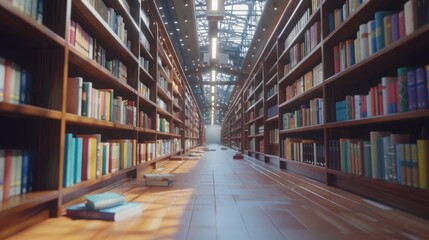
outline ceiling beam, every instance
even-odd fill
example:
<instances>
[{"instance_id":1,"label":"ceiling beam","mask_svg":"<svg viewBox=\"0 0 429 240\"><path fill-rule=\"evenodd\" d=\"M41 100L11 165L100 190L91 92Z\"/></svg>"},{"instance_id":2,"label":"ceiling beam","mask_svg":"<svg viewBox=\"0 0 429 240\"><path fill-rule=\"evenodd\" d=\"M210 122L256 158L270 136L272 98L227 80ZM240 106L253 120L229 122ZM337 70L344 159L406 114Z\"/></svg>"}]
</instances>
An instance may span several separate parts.
<instances>
[{"instance_id":1,"label":"ceiling beam","mask_svg":"<svg viewBox=\"0 0 429 240\"><path fill-rule=\"evenodd\" d=\"M218 72L236 76L239 77L247 77L247 75L242 72L242 71L235 68L234 67L231 71L231 67L227 67L215 66L214 67L207 65L200 67L186 70L185 74L187 75L200 74L208 72L212 70L216 70Z\"/></svg>"},{"instance_id":2,"label":"ceiling beam","mask_svg":"<svg viewBox=\"0 0 429 240\"><path fill-rule=\"evenodd\" d=\"M212 86L223 85L236 85L242 83L239 81L217 81L213 82L198 80L191 80L193 81L189 81L189 83L191 86L194 85L208 85Z\"/></svg>"}]
</instances>

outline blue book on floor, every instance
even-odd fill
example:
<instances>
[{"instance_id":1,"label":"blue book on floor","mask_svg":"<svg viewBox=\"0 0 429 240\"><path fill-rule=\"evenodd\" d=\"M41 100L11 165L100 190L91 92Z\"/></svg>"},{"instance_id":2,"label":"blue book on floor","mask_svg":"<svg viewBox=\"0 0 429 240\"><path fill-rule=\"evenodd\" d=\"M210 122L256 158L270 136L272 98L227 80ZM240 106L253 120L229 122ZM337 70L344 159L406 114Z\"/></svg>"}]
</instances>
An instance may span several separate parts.
<instances>
[{"instance_id":1,"label":"blue book on floor","mask_svg":"<svg viewBox=\"0 0 429 240\"><path fill-rule=\"evenodd\" d=\"M86 201L87 200L86 204L90 209L94 209L94 210L112 207L124 204L125 200L124 197L116 193L109 192L105 192L105 193L89 195L85 196Z\"/></svg>"},{"instance_id":2,"label":"blue book on floor","mask_svg":"<svg viewBox=\"0 0 429 240\"><path fill-rule=\"evenodd\" d=\"M126 202L123 204L118 206L96 210L90 208L84 203L77 204L71 206L66 209L66 215L72 218L81 219L106 220L104 221L119 221L137 214L141 213L143 203L131 202Z\"/></svg>"}]
</instances>

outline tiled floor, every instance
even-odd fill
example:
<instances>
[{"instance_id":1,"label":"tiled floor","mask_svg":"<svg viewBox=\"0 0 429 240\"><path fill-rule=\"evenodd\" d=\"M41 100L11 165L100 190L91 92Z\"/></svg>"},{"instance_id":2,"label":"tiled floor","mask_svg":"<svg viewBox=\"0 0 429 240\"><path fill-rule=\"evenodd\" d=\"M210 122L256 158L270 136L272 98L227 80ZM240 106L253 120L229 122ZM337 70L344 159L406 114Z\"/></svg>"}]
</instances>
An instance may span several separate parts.
<instances>
[{"instance_id":1,"label":"tiled floor","mask_svg":"<svg viewBox=\"0 0 429 240\"><path fill-rule=\"evenodd\" d=\"M167 171L175 168L176 180L172 186L166 188L160 187L146 188L140 181L130 181L114 190L121 193L130 201L144 202L144 210L140 215L118 222L91 221L87 220L72 220L66 217L47 220L11 238L12 239L104 239L196 239L200 240L219 239L229 239L233 240L248 239L274 240L279 239L360 239L429 239L429 221L405 213L385 206L371 203L357 196L296 175L283 172L274 167L266 166L262 162L246 160L232 160L233 150L222 150L217 146L210 146L217 150L208 152L199 160L189 160L182 163L174 162L167 164L162 171Z\"/></svg>"}]
</instances>

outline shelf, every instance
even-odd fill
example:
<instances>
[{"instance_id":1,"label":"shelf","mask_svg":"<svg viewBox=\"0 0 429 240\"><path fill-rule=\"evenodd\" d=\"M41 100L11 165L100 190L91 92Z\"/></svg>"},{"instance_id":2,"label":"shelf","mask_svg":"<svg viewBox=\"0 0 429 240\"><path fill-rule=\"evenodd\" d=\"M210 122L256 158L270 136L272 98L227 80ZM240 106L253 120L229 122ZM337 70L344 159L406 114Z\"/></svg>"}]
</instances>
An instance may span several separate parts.
<instances>
[{"instance_id":1,"label":"shelf","mask_svg":"<svg viewBox=\"0 0 429 240\"><path fill-rule=\"evenodd\" d=\"M259 120L262 120L264 116L263 115L259 116L251 120L244 124L246 125L250 125L250 124Z\"/></svg>"},{"instance_id":2,"label":"shelf","mask_svg":"<svg viewBox=\"0 0 429 240\"><path fill-rule=\"evenodd\" d=\"M383 124L391 122L404 121L408 121L420 119L429 118L429 109L423 109L419 110L407 112L391 114L359 119L343 121L339 122L334 122L325 124L326 128L332 129L339 128L359 126L365 125L378 124Z\"/></svg>"},{"instance_id":3,"label":"shelf","mask_svg":"<svg viewBox=\"0 0 429 240\"><path fill-rule=\"evenodd\" d=\"M157 108L157 114L158 112L161 116L168 117L172 117L172 114L168 112L167 111L162 109L158 107Z\"/></svg>"},{"instance_id":4,"label":"shelf","mask_svg":"<svg viewBox=\"0 0 429 240\"><path fill-rule=\"evenodd\" d=\"M303 76L306 73L313 69L313 66L320 61L316 61L320 59L321 59L321 47L322 43L320 42L313 50L302 59L285 75L280 79L278 83L279 85L285 83L290 83L290 81L286 81L291 79L294 81L299 77Z\"/></svg>"},{"instance_id":5,"label":"shelf","mask_svg":"<svg viewBox=\"0 0 429 240\"><path fill-rule=\"evenodd\" d=\"M143 82L150 83L154 83L155 81L153 77L144 69L142 65L139 64L141 76L140 74L140 80L142 76L144 77L143 80L144 78ZM151 81L147 81L148 78Z\"/></svg>"},{"instance_id":6,"label":"shelf","mask_svg":"<svg viewBox=\"0 0 429 240\"><path fill-rule=\"evenodd\" d=\"M172 121L178 122L182 124L183 124L182 120L181 119L176 117L173 115L172 119L174 120Z\"/></svg>"},{"instance_id":7,"label":"shelf","mask_svg":"<svg viewBox=\"0 0 429 240\"><path fill-rule=\"evenodd\" d=\"M399 184L366 177L362 176L354 175L330 169L327 169L329 182L328 184L366 197L370 196L371 199L383 202L394 207L401 209L424 218L429 218L429 191L411 187Z\"/></svg>"},{"instance_id":8,"label":"shelf","mask_svg":"<svg viewBox=\"0 0 429 240\"><path fill-rule=\"evenodd\" d=\"M69 48L69 62L78 68L77 72L83 72L87 76L88 76L93 83L96 82L103 85L108 85L115 89L116 91L119 90L123 92L127 92L129 94L135 94L138 92L126 83L120 80L110 72L95 61L82 54L71 45Z\"/></svg>"},{"instance_id":9,"label":"shelf","mask_svg":"<svg viewBox=\"0 0 429 240\"><path fill-rule=\"evenodd\" d=\"M49 119L60 120L62 116L62 113L58 111L54 110L50 110L48 109L35 106L29 105L5 103L6 102L0 102L0 115L5 115L8 117L29 117L38 118Z\"/></svg>"},{"instance_id":10,"label":"shelf","mask_svg":"<svg viewBox=\"0 0 429 240\"><path fill-rule=\"evenodd\" d=\"M109 46L103 45L107 49L114 50L127 65L129 64L138 62L136 56L132 53L112 30L104 20L92 6L89 2L81 0L72 1L72 10L83 22L77 22L80 24L84 24L91 29L86 29L87 33L91 33L91 37L93 37Z\"/></svg>"},{"instance_id":11,"label":"shelf","mask_svg":"<svg viewBox=\"0 0 429 240\"><path fill-rule=\"evenodd\" d=\"M313 24L318 20L320 20L320 5L310 16L309 18L301 30L297 33L295 37L294 36L288 46L284 46L283 52L280 56L279 58L279 62L283 62L284 61L288 51L292 48L291 47L297 43L299 39L303 39L304 37L305 31L310 28L312 24ZM322 30L322 28L320 24L319 32L323 31ZM290 30L288 33L290 34ZM287 38L286 36L285 40ZM303 15L299 16L300 17Z\"/></svg>"},{"instance_id":12,"label":"shelf","mask_svg":"<svg viewBox=\"0 0 429 240\"><path fill-rule=\"evenodd\" d=\"M157 133L157 131L152 129L137 127L136 126L136 130L139 132L146 133Z\"/></svg>"},{"instance_id":13,"label":"shelf","mask_svg":"<svg viewBox=\"0 0 429 240\"><path fill-rule=\"evenodd\" d=\"M139 107L141 106L150 108L153 107L157 107L156 103L155 103L149 99L148 99L142 95L143 94L138 93L139 99L139 101L141 105Z\"/></svg>"},{"instance_id":14,"label":"shelf","mask_svg":"<svg viewBox=\"0 0 429 240\"><path fill-rule=\"evenodd\" d=\"M322 97L323 91L323 84L319 84L315 86L314 86L303 93L292 98L284 102L279 104L279 109L283 109L287 107L292 107L301 105L304 102L308 102L312 99L316 98L317 96Z\"/></svg>"},{"instance_id":15,"label":"shelf","mask_svg":"<svg viewBox=\"0 0 429 240\"><path fill-rule=\"evenodd\" d=\"M306 177L325 183L327 182L326 169L325 167L318 166L296 161L284 159L285 158L279 158L280 160L280 167L281 169L285 169L287 171L293 172Z\"/></svg>"},{"instance_id":16,"label":"shelf","mask_svg":"<svg viewBox=\"0 0 429 240\"><path fill-rule=\"evenodd\" d=\"M247 109L245 113L249 112L251 110L258 105L263 102L263 98L262 98L258 100L252 105Z\"/></svg>"},{"instance_id":17,"label":"shelf","mask_svg":"<svg viewBox=\"0 0 429 240\"><path fill-rule=\"evenodd\" d=\"M278 92L276 92L276 93L268 98L267 98L266 102L269 103L275 99L276 100L277 100Z\"/></svg>"},{"instance_id":18,"label":"shelf","mask_svg":"<svg viewBox=\"0 0 429 240\"><path fill-rule=\"evenodd\" d=\"M268 71L266 75L267 76L271 76L269 81L268 81L266 85L268 85L268 84L277 74L277 68L278 64L276 61L275 63Z\"/></svg>"},{"instance_id":19,"label":"shelf","mask_svg":"<svg viewBox=\"0 0 429 240\"><path fill-rule=\"evenodd\" d=\"M265 122L268 122L275 121L279 119L279 115L276 115L272 117L266 119Z\"/></svg>"},{"instance_id":20,"label":"shelf","mask_svg":"<svg viewBox=\"0 0 429 240\"><path fill-rule=\"evenodd\" d=\"M262 134L250 135L248 135L248 138L257 138L264 137L264 136L263 132Z\"/></svg>"},{"instance_id":21,"label":"shelf","mask_svg":"<svg viewBox=\"0 0 429 240\"><path fill-rule=\"evenodd\" d=\"M131 28L132 30L133 31L138 32L139 30L139 26L134 20L130 13L129 13L121 0L120 1L114 0L107 0L107 1L119 14L125 20L125 24L127 24L127 29L129 33ZM131 24L132 28L130 26Z\"/></svg>"},{"instance_id":22,"label":"shelf","mask_svg":"<svg viewBox=\"0 0 429 240\"><path fill-rule=\"evenodd\" d=\"M162 98L164 101L171 102L173 101L170 95L165 92L165 90L158 85L158 96Z\"/></svg>"},{"instance_id":23,"label":"shelf","mask_svg":"<svg viewBox=\"0 0 429 240\"><path fill-rule=\"evenodd\" d=\"M318 125L317 125L302 127L290 129L282 130L279 131L279 134L298 133L301 132L316 131L320 131L324 129L324 125L322 124Z\"/></svg>"},{"instance_id":24,"label":"shelf","mask_svg":"<svg viewBox=\"0 0 429 240\"><path fill-rule=\"evenodd\" d=\"M13 212L17 210L23 210L47 203L54 200L58 199L59 195L59 190L50 190L48 191L36 191L11 197L7 199L2 200L0 204L0 213L4 216L8 215L8 212Z\"/></svg>"},{"instance_id":25,"label":"shelf","mask_svg":"<svg viewBox=\"0 0 429 240\"><path fill-rule=\"evenodd\" d=\"M67 188L63 188L61 192L63 199L63 204L75 199L81 196L86 193L88 193L103 186L107 186L112 184L120 178L125 176L128 172L130 172L134 170L138 167L134 166L129 168L120 170L114 173L110 173L106 175L101 176L97 179L87 180L77 184L75 184Z\"/></svg>"},{"instance_id":26,"label":"shelf","mask_svg":"<svg viewBox=\"0 0 429 240\"><path fill-rule=\"evenodd\" d=\"M141 25L140 23L141 28L143 31L145 36L148 37L148 34L151 39L151 40L155 40L155 38L150 29L149 26L146 25L143 20L143 16L141 15L140 14Z\"/></svg>"},{"instance_id":27,"label":"shelf","mask_svg":"<svg viewBox=\"0 0 429 240\"><path fill-rule=\"evenodd\" d=\"M34 20L30 17L23 13L7 1L0 1L0 31L1 35L6 34L9 36L13 36L11 44L16 44L16 42L24 43L27 47L36 48L43 47L45 48L58 47L65 48L66 42L64 38L58 35L50 29ZM2 41L7 39L5 37Z\"/></svg>"},{"instance_id":28,"label":"shelf","mask_svg":"<svg viewBox=\"0 0 429 240\"><path fill-rule=\"evenodd\" d=\"M419 40L429 38L429 24L426 25L416 30L410 35L404 37L380 50L366 59L326 79L324 84L328 85L333 83L337 83L340 79L346 78L351 79L361 77L362 72L374 72L376 73L380 71L380 65L382 65L385 70L389 68L386 63L393 67L397 64L404 64L404 59L411 60L417 52L415 49L423 50L428 49L428 45ZM350 84L350 81L340 81L341 83ZM413 46L414 52L410 50L409 46ZM421 50L418 54L422 54ZM403 57L408 55L408 58Z\"/></svg>"},{"instance_id":29,"label":"shelf","mask_svg":"<svg viewBox=\"0 0 429 240\"><path fill-rule=\"evenodd\" d=\"M278 74L277 72L267 81L268 82L264 85L268 87L272 85L277 84L277 78Z\"/></svg>"},{"instance_id":30,"label":"shelf","mask_svg":"<svg viewBox=\"0 0 429 240\"><path fill-rule=\"evenodd\" d=\"M82 116L79 116L74 114L66 113L65 118L67 122L67 124L72 124L76 125L87 126L105 128L112 128L120 130L136 131L136 127L131 125L127 125L114 122L104 121L106 120L100 120Z\"/></svg>"}]
</instances>

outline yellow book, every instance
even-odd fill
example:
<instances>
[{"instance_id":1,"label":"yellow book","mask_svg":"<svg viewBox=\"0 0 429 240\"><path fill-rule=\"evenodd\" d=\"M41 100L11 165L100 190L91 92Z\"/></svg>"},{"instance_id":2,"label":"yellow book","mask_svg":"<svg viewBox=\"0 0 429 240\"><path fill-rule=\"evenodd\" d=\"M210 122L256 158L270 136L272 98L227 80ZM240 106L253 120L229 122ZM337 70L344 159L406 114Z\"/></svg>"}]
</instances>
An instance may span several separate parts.
<instances>
[{"instance_id":1,"label":"yellow book","mask_svg":"<svg viewBox=\"0 0 429 240\"><path fill-rule=\"evenodd\" d=\"M428 189L429 184L428 177L428 172L429 163L428 165L429 157L429 140L417 140L418 163L419 175L419 184L420 188L424 189Z\"/></svg>"},{"instance_id":2,"label":"yellow book","mask_svg":"<svg viewBox=\"0 0 429 240\"><path fill-rule=\"evenodd\" d=\"M97 162L97 139L95 138L89 138L89 145L88 149L89 149L88 168L88 179L96 179L96 175L97 167L96 168Z\"/></svg>"}]
</instances>

